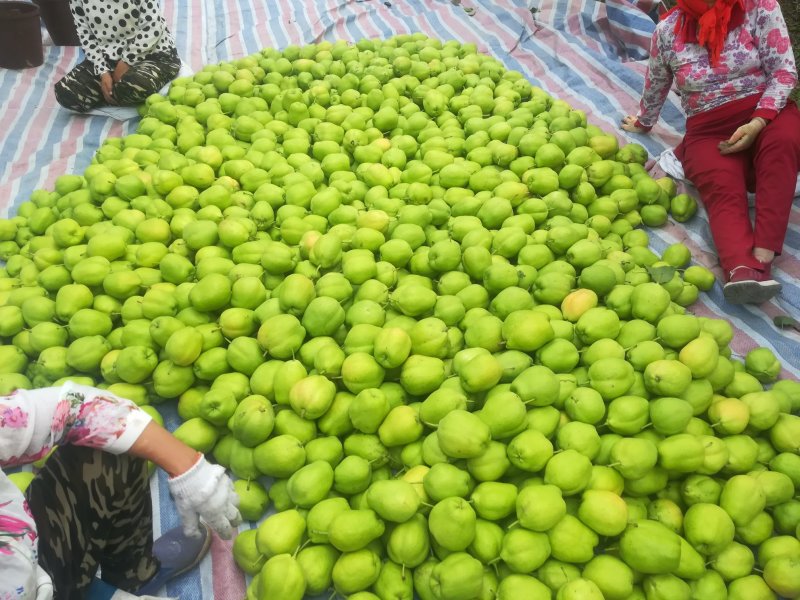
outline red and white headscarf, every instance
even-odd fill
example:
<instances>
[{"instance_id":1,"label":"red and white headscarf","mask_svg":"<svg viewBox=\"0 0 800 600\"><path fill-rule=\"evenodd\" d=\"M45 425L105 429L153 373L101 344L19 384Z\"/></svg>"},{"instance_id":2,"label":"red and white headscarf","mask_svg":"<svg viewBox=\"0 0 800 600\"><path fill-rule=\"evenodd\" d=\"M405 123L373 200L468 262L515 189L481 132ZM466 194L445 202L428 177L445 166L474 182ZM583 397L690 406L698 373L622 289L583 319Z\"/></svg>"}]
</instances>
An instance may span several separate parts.
<instances>
[{"instance_id":1,"label":"red and white headscarf","mask_svg":"<svg viewBox=\"0 0 800 600\"><path fill-rule=\"evenodd\" d=\"M744 7L743 0L718 0L710 6L705 0L677 0L677 5L660 18L664 19L677 10L681 12L675 27L675 32L682 42L697 43L707 48L709 55L709 61L712 66L717 64L729 30L739 26L744 20Z\"/></svg>"}]
</instances>

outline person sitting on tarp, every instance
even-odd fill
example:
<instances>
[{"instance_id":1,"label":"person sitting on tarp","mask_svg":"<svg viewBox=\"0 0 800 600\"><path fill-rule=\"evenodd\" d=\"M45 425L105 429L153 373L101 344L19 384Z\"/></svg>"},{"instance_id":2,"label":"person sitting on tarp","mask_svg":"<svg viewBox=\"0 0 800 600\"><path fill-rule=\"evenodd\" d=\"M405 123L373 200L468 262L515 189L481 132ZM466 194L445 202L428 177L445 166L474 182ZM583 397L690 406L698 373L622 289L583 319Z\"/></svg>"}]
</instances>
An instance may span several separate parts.
<instances>
[{"instance_id":1,"label":"person sitting on tarp","mask_svg":"<svg viewBox=\"0 0 800 600\"><path fill-rule=\"evenodd\" d=\"M103 390L70 382L61 387L19 390L0 398L0 468L39 461L55 448L23 494L0 469L0 599L45 600L114 599L149 598L171 578L196 566L210 545L209 526L227 538L240 521L237 496L223 466L209 464L202 455L174 437L134 403ZM168 483L184 527L165 532L154 544L148 459L171 475ZM94 578L100 566L102 581Z\"/></svg>"},{"instance_id":2,"label":"person sitting on tarp","mask_svg":"<svg viewBox=\"0 0 800 600\"><path fill-rule=\"evenodd\" d=\"M86 59L55 84L55 98L62 107L79 112L86 112L104 104L130 106L141 104L149 95L157 92L178 75L181 65L174 39L167 27L157 0L68 0L81 44Z\"/></svg>"},{"instance_id":3,"label":"person sitting on tarp","mask_svg":"<svg viewBox=\"0 0 800 600\"><path fill-rule=\"evenodd\" d=\"M725 276L724 296L731 304L762 303L780 292L780 284L771 277L772 259L781 252L787 228L800 162L800 110L788 98L797 82L797 71L787 29L777 0L678 0L676 7L664 15L653 35L648 69L639 114L623 118L622 128L631 132L647 132L654 125L674 79L687 117L685 136L674 152L683 165L685 175L697 188L708 213L711 232ZM756 224L750 224L747 189L756 191Z\"/></svg>"}]
</instances>

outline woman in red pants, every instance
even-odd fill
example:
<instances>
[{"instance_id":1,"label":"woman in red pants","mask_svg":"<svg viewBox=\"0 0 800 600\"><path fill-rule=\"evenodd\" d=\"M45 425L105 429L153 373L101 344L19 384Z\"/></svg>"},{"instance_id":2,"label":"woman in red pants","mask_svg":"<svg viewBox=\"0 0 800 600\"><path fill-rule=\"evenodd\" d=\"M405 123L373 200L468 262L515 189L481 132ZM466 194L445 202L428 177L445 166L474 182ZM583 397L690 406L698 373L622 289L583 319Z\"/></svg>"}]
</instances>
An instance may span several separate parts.
<instances>
[{"instance_id":1,"label":"woman in red pants","mask_svg":"<svg viewBox=\"0 0 800 600\"><path fill-rule=\"evenodd\" d=\"M674 80L687 118L685 138L675 150L686 175L698 189L709 216L711 231L725 277L724 296L732 304L764 302L780 292L780 284L771 277L771 262L783 247L800 161L800 110L788 98L797 81L797 71L787 29L777 0L678 0L677 6L662 18L653 35L648 70L638 116L625 116L621 128L631 132L648 132L655 123ZM747 191L756 191L756 223L750 223Z\"/></svg>"}]
</instances>

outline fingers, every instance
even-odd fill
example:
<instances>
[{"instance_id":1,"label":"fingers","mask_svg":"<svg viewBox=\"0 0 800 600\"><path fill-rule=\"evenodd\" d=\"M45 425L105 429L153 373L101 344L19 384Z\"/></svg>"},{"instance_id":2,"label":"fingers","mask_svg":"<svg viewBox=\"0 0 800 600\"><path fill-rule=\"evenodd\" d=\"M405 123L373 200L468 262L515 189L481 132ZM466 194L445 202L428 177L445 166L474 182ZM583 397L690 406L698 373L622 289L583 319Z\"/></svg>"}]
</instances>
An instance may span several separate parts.
<instances>
[{"instance_id":1,"label":"fingers","mask_svg":"<svg viewBox=\"0 0 800 600\"><path fill-rule=\"evenodd\" d=\"M180 515L184 533L188 536L193 537L197 537L200 535L199 526L199 516L192 508L188 507L184 510L179 509L179 513Z\"/></svg>"},{"instance_id":2,"label":"fingers","mask_svg":"<svg viewBox=\"0 0 800 600\"><path fill-rule=\"evenodd\" d=\"M739 136L737 136L738 131L728 140L719 143L719 150L722 155L726 155L742 151L751 146L755 138L747 132Z\"/></svg>"},{"instance_id":3,"label":"fingers","mask_svg":"<svg viewBox=\"0 0 800 600\"><path fill-rule=\"evenodd\" d=\"M112 104L116 104L113 95L113 77L112 73L108 72L100 76L100 84L101 92L107 103Z\"/></svg>"},{"instance_id":4,"label":"fingers","mask_svg":"<svg viewBox=\"0 0 800 600\"><path fill-rule=\"evenodd\" d=\"M729 139L728 142L729 145L732 145L736 143L745 138L747 134L746 131L742 131L741 129L737 129Z\"/></svg>"},{"instance_id":5,"label":"fingers","mask_svg":"<svg viewBox=\"0 0 800 600\"><path fill-rule=\"evenodd\" d=\"M219 514L212 518L206 518L205 520L211 528L215 530L222 539L230 539L232 536L232 526L229 520L224 516Z\"/></svg>"},{"instance_id":6,"label":"fingers","mask_svg":"<svg viewBox=\"0 0 800 600\"><path fill-rule=\"evenodd\" d=\"M747 138L743 138L736 143L730 144L725 144L720 146L720 153L724 155L735 153L744 150L750 146L750 144L747 140Z\"/></svg>"},{"instance_id":7,"label":"fingers","mask_svg":"<svg viewBox=\"0 0 800 600\"><path fill-rule=\"evenodd\" d=\"M226 512L225 517L233 526L237 526L241 523L242 519L241 515L239 511L236 507L231 505Z\"/></svg>"},{"instance_id":8,"label":"fingers","mask_svg":"<svg viewBox=\"0 0 800 600\"><path fill-rule=\"evenodd\" d=\"M232 481L229 480L229 484L228 488L229 488L228 500L234 507L238 507L240 502L240 498L236 492Z\"/></svg>"}]
</instances>

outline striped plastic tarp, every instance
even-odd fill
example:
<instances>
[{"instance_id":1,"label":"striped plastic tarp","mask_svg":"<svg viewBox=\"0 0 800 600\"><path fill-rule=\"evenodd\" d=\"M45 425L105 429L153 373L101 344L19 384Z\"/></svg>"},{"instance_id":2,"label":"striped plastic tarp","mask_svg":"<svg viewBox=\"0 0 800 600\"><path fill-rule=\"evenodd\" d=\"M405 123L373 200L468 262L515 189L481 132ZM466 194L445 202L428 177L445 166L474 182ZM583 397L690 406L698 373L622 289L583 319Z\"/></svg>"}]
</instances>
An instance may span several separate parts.
<instances>
[{"instance_id":1,"label":"striped plastic tarp","mask_svg":"<svg viewBox=\"0 0 800 600\"><path fill-rule=\"evenodd\" d=\"M592 122L619 135L621 140L642 143L654 157L680 140L684 121L678 98L672 93L663 109L662 120L650 136L626 135L617 128L622 116L635 112L643 82L647 49L658 10L659 0L532 0L463 0L459 6L448 0L286 0L277 3L254 0L164 0L164 13L178 41L180 56L196 70L205 64L240 57L263 48L341 39L354 41L366 37L388 37L394 34L422 32L433 37L473 42L550 93L587 112ZM46 46L44 67L22 71L0 71L0 215L10 213L37 188L50 186L59 174L83 171L103 139L133 131L135 122L122 123L98 116L82 117L57 109L51 86L79 61L78 49ZM771 322L776 315L800 315L800 206L793 207L786 249L774 266L785 289L779 298L761 307L733 307L724 303L719 285L691 308L698 315L729 318L736 328L732 348L738 356L757 346L772 347L784 365L784 376L800 376L800 336L795 332L779 332ZM188 599L242 600L247 580L234 567L228 543L216 540L200 568L168 586L167 595ZM658 252L677 240L688 244L698 262L717 269L705 216L700 215L684 226L673 223L651 232L652 246ZM152 491L156 514L156 533L179 524L162 474ZM164 406L168 426L175 427L179 421L172 406Z\"/></svg>"}]
</instances>

